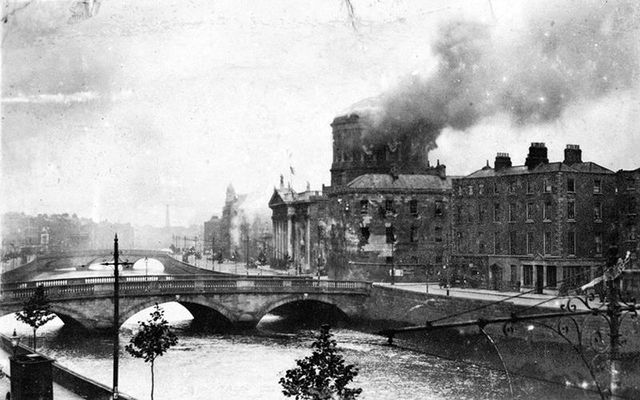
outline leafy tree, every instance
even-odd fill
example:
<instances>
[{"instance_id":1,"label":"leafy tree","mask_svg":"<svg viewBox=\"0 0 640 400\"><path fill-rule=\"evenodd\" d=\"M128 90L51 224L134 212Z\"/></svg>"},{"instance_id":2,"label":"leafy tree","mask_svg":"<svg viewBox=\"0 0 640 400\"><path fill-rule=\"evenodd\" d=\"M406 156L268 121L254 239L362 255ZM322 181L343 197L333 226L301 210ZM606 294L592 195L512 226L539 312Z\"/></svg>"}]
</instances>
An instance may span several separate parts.
<instances>
[{"instance_id":1,"label":"leafy tree","mask_svg":"<svg viewBox=\"0 0 640 400\"><path fill-rule=\"evenodd\" d=\"M326 400L330 399L353 400L362 392L361 388L350 388L346 387L358 373L358 369L354 364L346 365L342 355L338 353L337 344L329 330L329 325L322 325L319 338L312 344L312 355L296 361L297 367L287 371L285 377L280 379L279 383L283 388L283 394L288 397L293 397L297 400Z\"/></svg>"},{"instance_id":2,"label":"leafy tree","mask_svg":"<svg viewBox=\"0 0 640 400\"><path fill-rule=\"evenodd\" d=\"M51 312L49 301L45 293L43 284L36 287L34 294L24 303L23 309L16 314L16 319L32 327L33 331L33 350L36 351L36 335L37 329L44 325L56 316Z\"/></svg>"},{"instance_id":3,"label":"leafy tree","mask_svg":"<svg viewBox=\"0 0 640 400\"><path fill-rule=\"evenodd\" d=\"M164 310L156 303L153 311L151 312L149 321L139 321L139 329L135 335L131 338L130 343L124 348L128 353L137 358L143 358L145 362L149 362L151 367L151 400L154 400L154 362L157 357L161 356L171 347L177 344L178 340L177 336L171 331L169 324L164 317Z\"/></svg>"}]
</instances>

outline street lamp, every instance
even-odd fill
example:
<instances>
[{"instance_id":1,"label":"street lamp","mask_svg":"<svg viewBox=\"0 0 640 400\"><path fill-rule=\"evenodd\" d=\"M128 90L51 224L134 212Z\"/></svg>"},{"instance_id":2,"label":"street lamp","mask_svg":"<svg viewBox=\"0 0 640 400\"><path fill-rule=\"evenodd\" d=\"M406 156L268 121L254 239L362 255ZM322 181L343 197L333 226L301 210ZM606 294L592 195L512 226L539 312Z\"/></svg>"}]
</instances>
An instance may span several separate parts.
<instances>
[{"instance_id":1,"label":"street lamp","mask_svg":"<svg viewBox=\"0 0 640 400\"><path fill-rule=\"evenodd\" d=\"M20 337L17 335L16 330L15 328L14 328L12 336L10 338L11 343L13 351L13 357L17 356L16 355L16 352L20 341Z\"/></svg>"}]
</instances>

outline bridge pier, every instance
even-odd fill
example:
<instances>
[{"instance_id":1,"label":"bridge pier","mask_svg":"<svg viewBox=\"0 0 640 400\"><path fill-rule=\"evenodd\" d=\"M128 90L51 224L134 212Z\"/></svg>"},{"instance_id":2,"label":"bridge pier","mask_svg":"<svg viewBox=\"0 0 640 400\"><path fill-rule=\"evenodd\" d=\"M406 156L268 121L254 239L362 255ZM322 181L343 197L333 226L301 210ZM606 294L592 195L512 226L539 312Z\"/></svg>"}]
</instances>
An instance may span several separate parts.
<instances>
[{"instance_id":1,"label":"bridge pier","mask_svg":"<svg viewBox=\"0 0 640 400\"><path fill-rule=\"evenodd\" d=\"M254 317L248 314L243 314L238 320L233 323L234 330L241 331L250 330L255 329L259 321Z\"/></svg>"}]
</instances>

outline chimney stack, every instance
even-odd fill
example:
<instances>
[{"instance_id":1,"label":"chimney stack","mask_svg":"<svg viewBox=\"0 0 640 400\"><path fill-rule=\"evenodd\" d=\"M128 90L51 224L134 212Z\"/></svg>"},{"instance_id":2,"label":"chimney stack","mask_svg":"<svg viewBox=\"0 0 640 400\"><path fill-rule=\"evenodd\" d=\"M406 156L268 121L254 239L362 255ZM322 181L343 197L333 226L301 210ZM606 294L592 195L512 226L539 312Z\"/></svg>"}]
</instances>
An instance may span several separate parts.
<instances>
[{"instance_id":1,"label":"chimney stack","mask_svg":"<svg viewBox=\"0 0 640 400\"><path fill-rule=\"evenodd\" d=\"M529 148L529 153L526 159L525 164L530 171L536 167L541 164L545 164L549 162L547 155L547 149L545 143L541 142L533 142Z\"/></svg>"},{"instance_id":2,"label":"chimney stack","mask_svg":"<svg viewBox=\"0 0 640 400\"><path fill-rule=\"evenodd\" d=\"M494 168L495 170L499 170L511 167L512 163L510 158L509 153L499 152L496 156L494 164Z\"/></svg>"},{"instance_id":3,"label":"chimney stack","mask_svg":"<svg viewBox=\"0 0 640 400\"><path fill-rule=\"evenodd\" d=\"M581 150L579 145L573 144L567 144L564 153L564 164L571 165L577 163L582 163L581 156Z\"/></svg>"}]
</instances>

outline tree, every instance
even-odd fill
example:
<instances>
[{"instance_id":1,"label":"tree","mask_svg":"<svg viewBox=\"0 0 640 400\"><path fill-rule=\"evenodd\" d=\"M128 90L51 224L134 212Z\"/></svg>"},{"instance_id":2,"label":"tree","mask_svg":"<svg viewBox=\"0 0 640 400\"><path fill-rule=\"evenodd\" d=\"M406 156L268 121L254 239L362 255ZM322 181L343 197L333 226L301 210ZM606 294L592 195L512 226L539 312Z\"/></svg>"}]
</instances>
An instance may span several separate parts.
<instances>
[{"instance_id":1,"label":"tree","mask_svg":"<svg viewBox=\"0 0 640 400\"><path fill-rule=\"evenodd\" d=\"M135 335L131 338L130 343L124 348L128 353L137 358L143 358L145 362L149 362L151 367L151 400L154 400L154 362L157 357L161 356L171 347L177 344L178 340L177 336L171 331L169 324L164 317L164 311L157 303L150 315L150 319L146 321L139 321L139 329Z\"/></svg>"},{"instance_id":2,"label":"tree","mask_svg":"<svg viewBox=\"0 0 640 400\"><path fill-rule=\"evenodd\" d=\"M346 387L358 373L358 369L354 364L346 365L342 355L338 353L337 344L329 330L329 325L322 325L319 337L311 346L313 350L312 355L296 361L297 367L287 371L285 377L280 379L279 383L283 388L283 394L288 397L293 397L297 400L326 400L330 399L353 400L363 391L359 388L350 388Z\"/></svg>"},{"instance_id":3,"label":"tree","mask_svg":"<svg viewBox=\"0 0 640 400\"><path fill-rule=\"evenodd\" d=\"M32 327L33 331L33 350L36 351L36 335L37 329L44 325L56 316L51 311L49 301L45 293L43 284L36 287L34 294L24 303L23 309L16 314L16 319Z\"/></svg>"}]
</instances>

